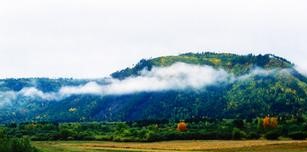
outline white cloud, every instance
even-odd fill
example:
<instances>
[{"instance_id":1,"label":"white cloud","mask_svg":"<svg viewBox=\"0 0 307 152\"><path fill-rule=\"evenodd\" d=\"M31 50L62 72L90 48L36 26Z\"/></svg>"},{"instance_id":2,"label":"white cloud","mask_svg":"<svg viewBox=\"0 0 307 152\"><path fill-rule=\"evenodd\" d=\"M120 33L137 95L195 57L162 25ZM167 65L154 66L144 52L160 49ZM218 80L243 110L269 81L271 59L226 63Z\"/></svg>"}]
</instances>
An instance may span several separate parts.
<instances>
[{"instance_id":1,"label":"white cloud","mask_svg":"<svg viewBox=\"0 0 307 152\"><path fill-rule=\"evenodd\" d=\"M85 85L81 86L74 87L64 87L60 89L59 93L64 96L72 94L89 94L108 95L125 94L141 92L149 92L169 90L180 90L189 88L192 89L200 89L210 85L214 85L214 84L227 81L230 75L225 71L220 69L218 70L208 66L191 65L183 63L177 63L167 67L154 67L151 71L145 70L141 71L140 76L132 76L127 78L123 80L113 79L109 80L109 84L105 85L99 85L95 82L90 82Z\"/></svg>"},{"instance_id":2,"label":"white cloud","mask_svg":"<svg viewBox=\"0 0 307 152\"><path fill-rule=\"evenodd\" d=\"M16 99L16 93L13 91L9 91L1 92L0 90L0 108L3 106L7 106L5 105L10 104L11 101Z\"/></svg>"},{"instance_id":3,"label":"white cloud","mask_svg":"<svg viewBox=\"0 0 307 152\"><path fill-rule=\"evenodd\" d=\"M95 82L90 82L84 85L78 86L77 87L75 86L66 86L61 88L59 92L60 95L63 96L67 96L75 94L102 94L103 92L102 86L99 85Z\"/></svg>"},{"instance_id":4,"label":"white cloud","mask_svg":"<svg viewBox=\"0 0 307 152\"><path fill-rule=\"evenodd\" d=\"M39 90L34 87L26 87L24 88L18 92L17 91L17 95L20 95L28 97L37 98L37 97L41 98L45 100L54 100L58 98L55 93L45 93L40 90Z\"/></svg>"},{"instance_id":5,"label":"white cloud","mask_svg":"<svg viewBox=\"0 0 307 152\"><path fill-rule=\"evenodd\" d=\"M109 85L105 86L104 90L106 94L121 94L146 91L176 90L180 90L189 88L194 89L200 89L210 85L213 85L217 83L227 81L229 74L223 70L219 69L215 69L209 66L190 65L183 63L177 63L168 67L164 67L154 68L150 71L144 70L140 73L140 76L134 77L130 77L126 79L122 80L115 80Z\"/></svg>"},{"instance_id":6,"label":"white cloud","mask_svg":"<svg viewBox=\"0 0 307 152\"><path fill-rule=\"evenodd\" d=\"M145 70L145 69L141 71L139 76L132 76L122 80L114 79L108 79L108 83L103 85L98 84L94 81L88 83L84 85L76 86L65 86L61 88L58 92L53 92L45 93L38 89L34 87L26 87L17 92L11 91L4 92L0 92L0 99L2 99L2 103L7 102L16 98L16 96L21 96L33 98L40 98L46 100L59 100L72 95L81 94L106 95L115 95L135 93L142 92L150 92L172 90L195 89L201 89L207 87L207 86L229 81L231 79L231 75L221 69L215 69L209 66L192 65L183 63L176 63L168 67L153 67L151 71Z\"/></svg>"},{"instance_id":7,"label":"white cloud","mask_svg":"<svg viewBox=\"0 0 307 152\"><path fill-rule=\"evenodd\" d=\"M239 80L244 80L249 78L253 76L259 75L263 76L267 76L280 71L281 70L276 69L268 70L257 67L255 68L250 72L249 73L238 77L239 78L234 78L234 80L238 79Z\"/></svg>"}]
</instances>

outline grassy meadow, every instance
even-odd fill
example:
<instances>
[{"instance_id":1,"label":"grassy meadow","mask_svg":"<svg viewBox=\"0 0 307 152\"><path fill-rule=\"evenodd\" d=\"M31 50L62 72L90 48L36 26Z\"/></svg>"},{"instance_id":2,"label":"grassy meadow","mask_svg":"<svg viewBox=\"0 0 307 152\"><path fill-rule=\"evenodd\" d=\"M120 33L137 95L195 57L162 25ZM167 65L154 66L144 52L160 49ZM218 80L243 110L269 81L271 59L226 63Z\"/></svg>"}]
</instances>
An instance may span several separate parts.
<instances>
[{"instance_id":1,"label":"grassy meadow","mask_svg":"<svg viewBox=\"0 0 307 152\"><path fill-rule=\"evenodd\" d=\"M143 152L155 152L178 151L184 152L191 151L221 152L281 152L307 152L307 141L281 140L277 141L261 140L248 140L238 141L234 140L230 141L216 140L210 140L206 141L202 140L191 140L187 141L168 141L147 143L133 142L114 142L92 141L41 141L33 142L33 145L43 152L91 152L116 151L120 152L120 151Z\"/></svg>"}]
</instances>

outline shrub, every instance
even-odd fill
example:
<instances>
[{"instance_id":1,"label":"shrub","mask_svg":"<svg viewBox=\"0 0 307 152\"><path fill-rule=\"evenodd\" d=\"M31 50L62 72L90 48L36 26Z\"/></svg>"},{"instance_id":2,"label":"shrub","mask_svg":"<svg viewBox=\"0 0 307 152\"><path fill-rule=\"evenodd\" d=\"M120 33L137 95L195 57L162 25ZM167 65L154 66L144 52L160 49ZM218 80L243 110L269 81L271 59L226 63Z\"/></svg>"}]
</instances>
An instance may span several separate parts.
<instances>
[{"instance_id":1,"label":"shrub","mask_svg":"<svg viewBox=\"0 0 307 152\"><path fill-rule=\"evenodd\" d=\"M74 134L74 132L70 129L61 129L59 135L60 139L67 140L73 138Z\"/></svg>"},{"instance_id":2,"label":"shrub","mask_svg":"<svg viewBox=\"0 0 307 152\"><path fill-rule=\"evenodd\" d=\"M294 140L305 140L306 138L306 134L304 132L298 131L296 132L292 132L288 134L288 138L289 137Z\"/></svg>"},{"instance_id":3,"label":"shrub","mask_svg":"<svg viewBox=\"0 0 307 152\"><path fill-rule=\"evenodd\" d=\"M271 140L277 140L280 136L280 131L278 130L273 130L271 131L270 131L265 134L265 138Z\"/></svg>"},{"instance_id":4,"label":"shrub","mask_svg":"<svg viewBox=\"0 0 307 152\"><path fill-rule=\"evenodd\" d=\"M223 131L225 132L219 132L217 136L217 139L225 140L229 140L233 138L232 135L233 137L232 132L227 132Z\"/></svg>"},{"instance_id":5,"label":"shrub","mask_svg":"<svg viewBox=\"0 0 307 152\"><path fill-rule=\"evenodd\" d=\"M273 128L277 128L278 124L278 119L276 117L272 117L271 119L270 117L270 127Z\"/></svg>"},{"instance_id":6,"label":"shrub","mask_svg":"<svg viewBox=\"0 0 307 152\"><path fill-rule=\"evenodd\" d=\"M261 118L257 118L255 121L255 122L257 125L257 129L259 130L263 129L263 119Z\"/></svg>"},{"instance_id":7,"label":"shrub","mask_svg":"<svg viewBox=\"0 0 307 152\"><path fill-rule=\"evenodd\" d=\"M304 123L303 126L303 130L306 131L307 131L307 123Z\"/></svg>"},{"instance_id":8,"label":"shrub","mask_svg":"<svg viewBox=\"0 0 307 152\"><path fill-rule=\"evenodd\" d=\"M94 133L87 131L83 131L85 132L79 132L79 133L75 135L73 139L78 140L95 140L95 138Z\"/></svg>"},{"instance_id":9,"label":"shrub","mask_svg":"<svg viewBox=\"0 0 307 152\"><path fill-rule=\"evenodd\" d=\"M234 126L237 128L243 129L244 127L244 121L241 119L237 119L233 121Z\"/></svg>"},{"instance_id":10,"label":"shrub","mask_svg":"<svg viewBox=\"0 0 307 152\"><path fill-rule=\"evenodd\" d=\"M218 133L213 131L209 132L205 134L203 134L201 139L206 140L210 140L217 139Z\"/></svg>"},{"instance_id":11,"label":"shrub","mask_svg":"<svg viewBox=\"0 0 307 152\"><path fill-rule=\"evenodd\" d=\"M3 152L38 152L38 150L30 144L30 140L29 139L21 138L22 139L15 138L13 139L3 138L1 139L0 140L0 151Z\"/></svg>"},{"instance_id":12,"label":"shrub","mask_svg":"<svg viewBox=\"0 0 307 152\"><path fill-rule=\"evenodd\" d=\"M262 136L257 132L251 132L247 134L247 139L258 139Z\"/></svg>"},{"instance_id":13,"label":"shrub","mask_svg":"<svg viewBox=\"0 0 307 152\"><path fill-rule=\"evenodd\" d=\"M232 132L232 139L237 140L239 140L243 138L246 138L246 133L245 132L240 130L241 129L235 128L234 128Z\"/></svg>"}]
</instances>

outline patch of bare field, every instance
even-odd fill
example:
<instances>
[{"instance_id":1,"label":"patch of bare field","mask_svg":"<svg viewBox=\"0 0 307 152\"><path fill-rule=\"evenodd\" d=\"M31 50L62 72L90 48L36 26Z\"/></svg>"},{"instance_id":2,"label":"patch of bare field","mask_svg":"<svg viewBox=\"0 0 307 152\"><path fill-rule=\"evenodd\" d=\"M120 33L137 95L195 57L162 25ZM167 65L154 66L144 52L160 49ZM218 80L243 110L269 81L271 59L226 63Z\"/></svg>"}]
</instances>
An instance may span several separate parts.
<instances>
[{"instance_id":1,"label":"patch of bare field","mask_svg":"<svg viewBox=\"0 0 307 152\"><path fill-rule=\"evenodd\" d=\"M212 140L204 141L194 140L196 141L170 141L147 143L125 142L110 142L88 141L84 142L84 141L50 142L46 142L56 147L62 147L65 149L72 147L76 149L82 149L83 151L90 150L88 151L97 150L109 150L111 151L116 150L123 151L121 150L130 151L227 151L233 149L244 149L257 150L257 148L260 150L270 148L275 151L277 147L287 146L285 148L293 147L294 148L298 146L302 146L302 148L307 147L307 141L279 141L257 140L235 141Z\"/></svg>"}]
</instances>

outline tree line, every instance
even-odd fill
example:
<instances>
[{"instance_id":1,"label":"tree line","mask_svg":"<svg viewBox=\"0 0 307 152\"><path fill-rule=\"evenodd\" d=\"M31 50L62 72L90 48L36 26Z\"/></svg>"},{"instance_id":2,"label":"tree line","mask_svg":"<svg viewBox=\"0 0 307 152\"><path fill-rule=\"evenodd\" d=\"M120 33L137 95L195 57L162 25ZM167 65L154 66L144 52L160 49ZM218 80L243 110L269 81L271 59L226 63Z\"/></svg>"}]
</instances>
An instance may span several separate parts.
<instances>
[{"instance_id":1,"label":"tree line","mask_svg":"<svg viewBox=\"0 0 307 152\"><path fill-rule=\"evenodd\" d=\"M39 123L26 123L14 124L16 123L7 124L1 127L4 131L7 138L27 138L31 140L47 141L52 140L92 140L128 142L132 142L136 141L141 142L149 142L171 140L233 140L256 139L262 138L269 139L278 139L281 137L293 139L298 139L302 140L306 138L307 128L307 120L305 116L284 118L280 117L267 117L252 119L220 119L200 118L177 122L171 121L160 121L162 120L152 121L116 122L98 122L66 123L49 123L45 122Z\"/></svg>"}]
</instances>

